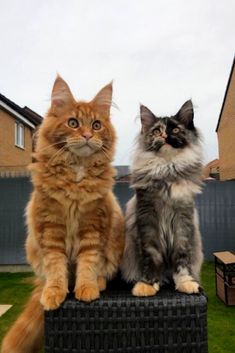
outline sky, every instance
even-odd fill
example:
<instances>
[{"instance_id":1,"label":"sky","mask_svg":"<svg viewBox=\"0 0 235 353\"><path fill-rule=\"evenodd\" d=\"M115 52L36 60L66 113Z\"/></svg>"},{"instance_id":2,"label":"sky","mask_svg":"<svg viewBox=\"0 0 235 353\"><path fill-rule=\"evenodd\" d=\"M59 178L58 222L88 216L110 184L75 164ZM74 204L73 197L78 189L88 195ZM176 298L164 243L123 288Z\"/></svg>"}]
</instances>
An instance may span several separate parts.
<instances>
[{"instance_id":1,"label":"sky","mask_svg":"<svg viewBox=\"0 0 235 353\"><path fill-rule=\"evenodd\" d=\"M130 164L134 138L140 130L139 111L139 103L144 104L158 116L174 115L186 100L192 99L195 107L195 124L201 131L204 137L204 153L206 162L218 157L217 137L215 131L235 51L235 28L234 24L235 4L234 0L215 1L211 0L144 0L10 0L1 2L1 12L0 31L1 35L0 72L0 92L20 106L27 106L44 116L50 104L50 94L57 72L61 75L69 85L76 99L91 100L102 86L114 79L114 94L113 99L120 109L112 109L112 120L117 132L118 140L115 164Z\"/></svg>"}]
</instances>

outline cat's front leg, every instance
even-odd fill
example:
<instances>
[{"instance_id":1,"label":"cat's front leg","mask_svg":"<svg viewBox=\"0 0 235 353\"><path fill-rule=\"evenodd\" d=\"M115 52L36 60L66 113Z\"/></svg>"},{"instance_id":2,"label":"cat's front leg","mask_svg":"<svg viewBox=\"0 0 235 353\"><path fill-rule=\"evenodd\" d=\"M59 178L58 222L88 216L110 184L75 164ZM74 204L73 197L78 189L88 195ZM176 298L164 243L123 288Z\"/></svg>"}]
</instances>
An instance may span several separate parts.
<instances>
[{"instance_id":1,"label":"cat's front leg","mask_svg":"<svg viewBox=\"0 0 235 353\"><path fill-rule=\"evenodd\" d=\"M158 238L159 228L158 214L156 213L153 194L145 190L137 189L136 192L136 229L137 233L135 243L136 250L138 253L140 271L139 280L133 288L132 293L136 296L153 296L160 290L160 279L163 268L163 261L161 249L161 243Z\"/></svg>"},{"instance_id":2,"label":"cat's front leg","mask_svg":"<svg viewBox=\"0 0 235 353\"><path fill-rule=\"evenodd\" d=\"M175 283L175 287L178 291L190 294L193 293L198 293L200 287L196 277L195 276L195 271L193 271L193 267L195 267L195 228L193 214L194 216L194 209L192 204L186 204L182 203L177 205L177 212L174 217L173 225L174 233L174 240L172 258L171 257L173 268L173 279Z\"/></svg>"},{"instance_id":3,"label":"cat's front leg","mask_svg":"<svg viewBox=\"0 0 235 353\"><path fill-rule=\"evenodd\" d=\"M182 268L178 270L178 272L173 275L174 283L175 281L175 286L176 290L177 290L184 293L190 294L194 293L198 293L200 288L199 284L189 273L187 269L188 268Z\"/></svg>"},{"instance_id":4,"label":"cat's front leg","mask_svg":"<svg viewBox=\"0 0 235 353\"><path fill-rule=\"evenodd\" d=\"M134 286L132 290L132 294L135 296L141 296L139 297L146 296L152 296L156 295L156 293L160 290L160 286L159 282L156 282L153 284L146 283L142 281L138 281Z\"/></svg>"},{"instance_id":5,"label":"cat's front leg","mask_svg":"<svg viewBox=\"0 0 235 353\"><path fill-rule=\"evenodd\" d=\"M87 231L85 232L80 232L81 239L80 244L77 260L76 276L75 291L75 297L79 300L89 302L96 299L100 297L100 290L105 288L101 288L100 280L98 276L101 263L101 255L99 233L92 231Z\"/></svg>"},{"instance_id":6,"label":"cat's front leg","mask_svg":"<svg viewBox=\"0 0 235 353\"><path fill-rule=\"evenodd\" d=\"M64 243L65 231L65 227L61 225L55 224L47 224L46 228L43 232L40 242L43 256L43 270L46 281L41 297L41 303L45 310L52 310L58 308L60 304L64 301L68 291L67 258L65 254Z\"/></svg>"},{"instance_id":7,"label":"cat's front leg","mask_svg":"<svg viewBox=\"0 0 235 353\"><path fill-rule=\"evenodd\" d=\"M198 293L200 287L198 281L196 281L193 277L191 273L189 263L189 259L187 259L187 255L182 255L181 256L179 252L174 268L175 268L173 276L173 279L175 283L175 287L178 291L189 294L196 293Z\"/></svg>"},{"instance_id":8,"label":"cat's front leg","mask_svg":"<svg viewBox=\"0 0 235 353\"><path fill-rule=\"evenodd\" d=\"M136 296L154 296L160 289L160 278L162 271L162 257L160 253L156 248L148 247L148 250L142 249L142 274L141 278L134 286L132 290L132 294ZM141 245L144 246L144 244Z\"/></svg>"}]
</instances>

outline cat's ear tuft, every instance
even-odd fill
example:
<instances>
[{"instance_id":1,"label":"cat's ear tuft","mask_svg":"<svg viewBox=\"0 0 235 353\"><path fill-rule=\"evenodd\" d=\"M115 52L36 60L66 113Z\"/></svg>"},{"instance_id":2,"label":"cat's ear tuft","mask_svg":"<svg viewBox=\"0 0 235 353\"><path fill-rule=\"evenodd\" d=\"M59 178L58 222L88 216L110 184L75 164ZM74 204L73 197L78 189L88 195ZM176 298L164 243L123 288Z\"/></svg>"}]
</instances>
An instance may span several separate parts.
<instances>
[{"instance_id":1,"label":"cat's ear tuft","mask_svg":"<svg viewBox=\"0 0 235 353\"><path fill-rule=\"evenodd\" d=\"M95 110L105 117L109 117L110 115L110 110L112 103L112 91L113 93L112 80L108 85L104 86L97 94L91 102L91 103L94 107Z\"/></svg>"},{"instance_id":2,"label":"cat's ear tuft","mask_svg":"<svg viewBox=\"0 0 235 353\"><path fill-rule=\"evenodd\" d=\"M75 102L75 100L73 96L67 83L58 75L54 83L51 96L51 110L53 114L58 115L63 114L66 110L70 109Z\"/></svg>"},{"instance_id":3,"label":"cat's ear tuft","mask_svg":"<svg viewBox=\"0 0 235 353\"><path fill-rule=\"evenodd\" d=\"M193 104L191 100L187 100L182 106L176 116L177 119L182 123L189 129L194 129L194 122L193 124L194 115Z\"/></svg>"},{"instance_id":4,"label":"cat's ear tuft","mask_svg":"<svg viewBox=\"0 0 235 353\"><path fill-rule=\"evenodd\" d=\"M153 125L156 120L156 118L154 114L145 106L141 104L140 107L140 115L142 127L142 131L143 133L147 132L152 125Z\"/></svg>"}]
</instances>

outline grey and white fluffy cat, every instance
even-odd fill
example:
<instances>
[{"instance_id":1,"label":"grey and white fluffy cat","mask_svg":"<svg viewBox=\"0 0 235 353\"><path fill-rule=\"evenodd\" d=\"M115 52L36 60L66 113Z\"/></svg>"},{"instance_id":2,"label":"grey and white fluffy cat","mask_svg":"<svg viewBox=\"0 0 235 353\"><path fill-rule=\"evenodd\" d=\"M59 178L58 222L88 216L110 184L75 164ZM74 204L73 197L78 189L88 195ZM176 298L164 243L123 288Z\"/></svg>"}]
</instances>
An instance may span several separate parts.
<instances>
[{"instance_id":1,"label":"grey and white fluffy cat","mask_svg":"<svg viewBox=\"0 0 235 353\"><path fill-rule=\"evenodd\" d=\"M199 275L203 257L202 253L201 242L197 213L195 209L194 198L201 191L202 155L199 132L194 125L194 114L192 102L187 100L176 115L169 117L156 117L149 109L142 105L140 107L142 130L138 137L137 145L131 170L132 174L132 186L135 191L135 196L127 203L126 218L126 243L122 266L122 273L125 280L134 283L133 294L139 296L155 295L159 289L161 284L169 280L174 281L176 290L187 293L197 293L199 289Z\"/></svg>"}]
</instances>

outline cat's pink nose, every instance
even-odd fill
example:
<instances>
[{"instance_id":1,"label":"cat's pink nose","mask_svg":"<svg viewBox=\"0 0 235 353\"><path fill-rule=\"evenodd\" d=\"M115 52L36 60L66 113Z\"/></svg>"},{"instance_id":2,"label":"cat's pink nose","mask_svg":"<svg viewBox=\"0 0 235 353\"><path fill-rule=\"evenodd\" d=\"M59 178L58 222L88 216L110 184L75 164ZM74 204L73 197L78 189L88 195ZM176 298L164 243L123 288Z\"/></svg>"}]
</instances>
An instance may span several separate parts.
<instances>
[{"instance_id":1,"label":"cat's pink nose","mask_svg":"<svg viewBox=\"0 0 235 353\"><path fill-rule=\"evenodd\" d=\"M165 138L165 139L169 136L164 132L162 132L161 135L161 137Z\"/></svg>"},{"instance_id":2,"label":"cat's pink nose","mask_svg":"<svg viewBox=\"0 0 235 353\"><path fill-rule=\"evenodd\" d=\"M92 137L92 133L89 132L85 132L81 135L87 140L88 140Z\"/></svg>"}]
</instances>

